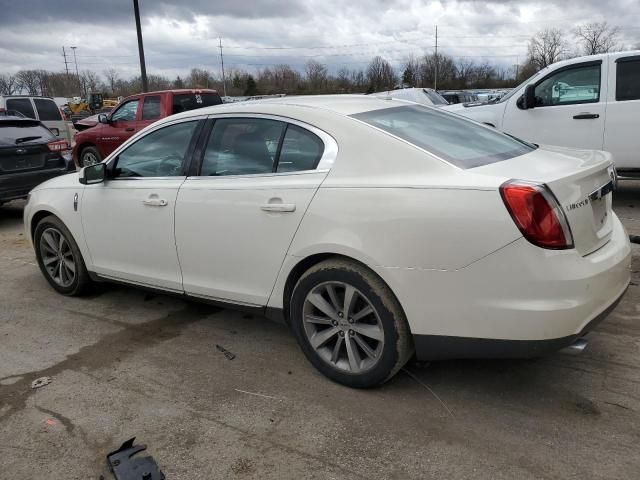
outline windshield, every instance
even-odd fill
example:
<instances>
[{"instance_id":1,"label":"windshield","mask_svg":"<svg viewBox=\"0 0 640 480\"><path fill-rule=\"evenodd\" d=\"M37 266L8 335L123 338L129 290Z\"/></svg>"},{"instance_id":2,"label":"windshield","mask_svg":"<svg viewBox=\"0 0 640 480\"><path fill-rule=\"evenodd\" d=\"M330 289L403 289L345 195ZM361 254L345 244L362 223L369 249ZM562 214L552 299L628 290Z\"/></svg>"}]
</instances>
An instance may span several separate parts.
<instances>
[{"instance_id":1,"label":"windshield","mask_svg":"<svg viewBox=\"0 0 640 480\"><path fill-rule=\"evenodd\" d=\"M448 105L448 102L442 96L435 92L427 89L423 89L424 94L429 98L434 105Z\"/></svg>"},{"instance_id":2,"label":"windshield","mask_svg":"<svg viewBox=\"0 0 640 480\"><path fill-rule=\"evenodd\" d=\"M466 169L502 161L531 152L535 147L508 136L494 129L483 126L461 117L432 108L415 105L403 106L363 112L351 116L405 140L441 158L458 167Z\"/></svg>"}]
</instances>

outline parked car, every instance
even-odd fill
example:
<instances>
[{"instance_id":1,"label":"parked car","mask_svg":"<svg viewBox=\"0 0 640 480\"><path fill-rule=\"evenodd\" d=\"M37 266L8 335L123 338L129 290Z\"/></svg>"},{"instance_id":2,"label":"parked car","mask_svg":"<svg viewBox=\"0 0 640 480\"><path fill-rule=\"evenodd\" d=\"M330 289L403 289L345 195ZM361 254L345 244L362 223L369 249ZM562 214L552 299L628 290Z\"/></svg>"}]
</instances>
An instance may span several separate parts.
<instances>
[{"instance_id":1,"label":"parked car","mask_svg":"<svg viewBox=\"0 0 640 480\"><path fill-rule=\"evenodd\" d=\"M630 280L630 246L627 234L611 207L611 155L601 152L541 148L440 109L362 94L289 98L232 104L179 114L155 123L115 150L105 161L35 188L25 209L25 229L34 246L41 271L54 289L65 295L79 295L95 280L113 280L286 319L309 361L331 379L355 387L370 387L388 380L415 352L418 359L537 356L575 343L610 311L626 290Z\"/></svg>"},{"instance_id":2,"label":"parked car","mask_svg":"<svg viewBox=\"0 0 640 480\"><path fill-rule=\"evenodd\" d=\"M5 111L11 111L18 112L28 118L39 120L57 137L71 143L72 138L69 126L56 102L50 97L16 95L0 95L0 112Z\"/></svg>"},{"instance_id":3,"label":"parked car","mask_svg":"<svg viewBox=\"0 0 640 480\"><path fill-rule=\"evenodd\" d=\"M0 112L0 204L17 199L26 198L31 189L42 182L56 176L75 170L71 157L70 147L66 140L60 140L38 120L30 119L20 115L10 115Z\"/></svg>"},{"instance_id":4,"label":"parked car","mask_svg":"<svg viewBox=\"0 0 640 480\"><path fill-rule=\"evenodd\" d=\"M618 172L622 175L640 176L640 137L636 133L640 111L640 50L575 58L550 65L517 87L495 104L479 106L453 106L445 108L456 113L495 127L508 133L535 143L590 149L601 149L611 152Z\"/></svg>"},{"instance_id":5,"label":"parked car","mask_svg":"<svg viewBox=\"0 0 640 480\"><path fill-rule=\"evenodd\" d=\"M404 89L399 89L376 93L372 94L379 97L388 97L406 100L429 106L441 106L448 105L448 102L434 90L429 88L402 88Z\"/></svg>"},{"instance_id":6,"label":"parked car","mask_svg":"<svg viewBox=\"0 0 640 480\"><path fill-rule=\"evenodd\" d=\"M480 103L480 99L477 95L470 92L462 91L439 91L438 93L450 104Z\"/></svg>"},{"instance_id":7,"label":"parked car","mask_svg":"<svg viewBox=\"0 0 640 480\"><path fill-rule=\"evenodd\" d=\"M91 122L88 118L79 122L81 128L86 128L76 134L73 155L74 160L78 166L86 166L99 162L137 132L156 121L174 114L204 107L222 104L222 100L219 94L214 90L190 90L182 89L146 93L127 97L108 114L100 114L95 117L95 126L90 128Z\"/></svg>"}]
</instances>

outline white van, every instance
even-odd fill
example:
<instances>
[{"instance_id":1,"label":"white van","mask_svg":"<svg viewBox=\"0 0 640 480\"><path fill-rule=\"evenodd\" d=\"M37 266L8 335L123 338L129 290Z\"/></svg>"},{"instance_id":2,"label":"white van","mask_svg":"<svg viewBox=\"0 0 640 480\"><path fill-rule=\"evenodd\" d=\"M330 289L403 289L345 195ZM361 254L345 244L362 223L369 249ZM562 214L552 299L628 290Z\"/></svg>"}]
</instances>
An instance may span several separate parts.
<instances>
[{"instance_id":1,"label":"white van","mask_svg":"<svg viewBox=\"0 0 640 480\"><path fill-rule=\"evenodd\" d=\"M619 173L623 175L640 176L640 136L637 131L640 126L640 50L581 57L555 63L545 68L495 103L474 106L452 105L443 108L497 128L515 136L535 143L585 149L604 150L611 152Z\"/></svg>"},{"instance_id":2,"label":"white van","mask_svg":"<svg viewBox=\"0 0 640 480\"><path fill-rule=\"evenodd\" d=\"M5 95L0 95L0 111L9 111L18 112L26 117L39 120L60 139L67 140L71 145L72 139L68 123L63 117L59 107L53 99L49 97L36 96L16 95L9 96Z\"/></svg>"}]
</instances>

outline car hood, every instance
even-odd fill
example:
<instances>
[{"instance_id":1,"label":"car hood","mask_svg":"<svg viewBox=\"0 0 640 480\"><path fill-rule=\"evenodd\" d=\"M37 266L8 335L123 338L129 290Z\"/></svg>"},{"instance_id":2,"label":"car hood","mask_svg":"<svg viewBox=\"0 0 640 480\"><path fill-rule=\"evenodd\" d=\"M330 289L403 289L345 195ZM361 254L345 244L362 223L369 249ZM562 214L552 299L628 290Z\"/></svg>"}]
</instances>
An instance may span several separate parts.
<instances>
[{"instance_id":1,"label":"car hood","mask_svg":"<svg viewBox=\"0 0 640 480\"><path fill-rule=\"evenodd\" d=\"M40 190L48 189L67 188L78 188L82 186L79 182L79 172L72 172L67 174L55 177L44 182L35 187L32 191L33 192Z\"/></svg>"}]
</instances>

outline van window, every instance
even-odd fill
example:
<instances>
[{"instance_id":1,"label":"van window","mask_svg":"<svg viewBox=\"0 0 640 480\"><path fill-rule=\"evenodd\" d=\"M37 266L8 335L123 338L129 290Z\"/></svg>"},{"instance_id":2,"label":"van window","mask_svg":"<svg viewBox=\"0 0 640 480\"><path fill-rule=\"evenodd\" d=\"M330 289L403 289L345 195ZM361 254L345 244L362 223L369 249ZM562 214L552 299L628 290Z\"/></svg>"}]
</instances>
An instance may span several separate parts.
<instances>
[{"instance_id":1,"label":"van window","mask_svg":"<svg viewBox=\"0 0 640 480\"><path fill-rule=\"evenodd\" d=\"M6 104L6 109L16 111L24 115L29 118L35 119L36 118L34 110L32 105L30 99L26 98L18 98L16 99L7 99Z\"/></svg>"},{"instance_id":2,"label":"van window","mask_svg":"<svg viewBox=\"0 0 640 480\"><path fill-rule=\"evenodd\" d=\"M616 101L622 101L635 100L640 99L640 57L626 58L622 58L617 60Z\"/></svg>"},{"instance_id":3,"label":"van window","mask_svg":"<svg viewBox=\"0 0 640 480\"><path fill-rule=\"evenodd\" d=\"M61 121L62 119L59 108L53 100L41 98L35 98L34 101L39 118L39 120L44 121Z\"/></svg>"},{"instance_id":4,"label":"van window","mask_svg":"<svg viewBox=\"0 0 640 480\"><path fill-rule=\"evenodd\" d=\"M600 79L601 65L587 64L566 69L562 69L549 75L536 85L535 90L535 95L536 107L589 103L598 103L600 94Z\"/></svg>"}]
</instances>

